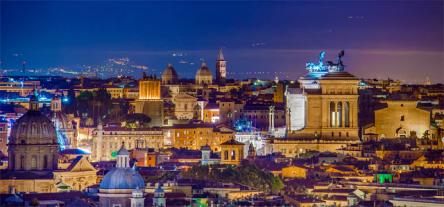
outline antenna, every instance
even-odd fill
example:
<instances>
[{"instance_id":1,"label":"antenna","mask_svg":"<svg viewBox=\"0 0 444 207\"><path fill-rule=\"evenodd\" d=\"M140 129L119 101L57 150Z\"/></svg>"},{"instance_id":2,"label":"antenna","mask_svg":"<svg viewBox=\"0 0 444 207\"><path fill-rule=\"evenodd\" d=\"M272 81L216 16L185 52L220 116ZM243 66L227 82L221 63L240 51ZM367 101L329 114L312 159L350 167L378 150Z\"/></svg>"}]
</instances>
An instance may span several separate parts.
<instances>
[{"instance_id":1,"label":"antenna","mask_svg":"<svg viewBox=\"0 0 444 207\"><path fill-rule=\"evenodd\" d=\"M23 79L25 77L26 73L26 62L24 59L22 62L22 73Z\"/></svg>"}]
</instances>

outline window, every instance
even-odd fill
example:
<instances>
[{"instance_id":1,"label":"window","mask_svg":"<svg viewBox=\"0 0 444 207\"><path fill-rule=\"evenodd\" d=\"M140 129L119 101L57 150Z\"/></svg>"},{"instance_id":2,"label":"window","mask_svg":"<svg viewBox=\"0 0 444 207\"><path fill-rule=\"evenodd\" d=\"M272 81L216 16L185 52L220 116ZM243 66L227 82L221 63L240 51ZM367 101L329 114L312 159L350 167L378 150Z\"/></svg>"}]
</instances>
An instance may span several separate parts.
<instances>
[{"instance_id":1,"label":"window","mask_svg":"<svg viewBox=\"0 0 444 207\"><path fill-rule=\"evenodd\" d=\"M405 119L404 115L401 115L400 121L405 121Z\"/></svg>"},{"instance_id":2,"label":"window","mask_svg":"<svg viewBox=\"0 0 444 207\"><path fill-rule=\"evenodd\" d=\"M226 149L224 152L224 160L228 160L228 152Z\"/></svg>"},{"instance_id":3,"label":"window","mask_svg":"<svg viewBox=\"0 0 444 207\"><path fill-rule=\"evenodd\" d=\"M337 107L337 113L336 111L337 117L337 126L342 127L342 102L338 102Z\"/></svg>"},{"instance_id":4,"label":"window","mask_svg":"<svg viewBox=\"0 0 444 207\"><path fill-rule=\"evenodd\" d=\"M345 127L350 127L350 104L349 102L345 102L344 108L345 112L344 110L345 114L344 117Z\"/></svg>"},{"instance_id":5,"label":"window","mask_svg":"<svg viewBox=\"0 0 444 207\"><path fill-rule=\"evenodd\" d=\"M48 156L46 155L44 155L43 163L43 167L44 169L48 169Z\"/></svg>"},{"instance_id":6,"label":"window","mask_svg":"<svg viewBox=\"0 0 444 207\"><path fill-rule=\"evenodd\" d=\"M336 106L334 102L330 102L330 123L331 127L335 127L336 125Z\"/></svg>"},{"instance_id":7,"label":"window","mask_svg":"<svg viewBox=\"0 0 444 207\"><path fill-rule=\"evenodd\" d=\"M334 137L334 132L333 133L332 131L331 136Z\"/></svg>"},{"instance_id":8,"label":"window","mask_svg":"<svg viewBox=\"0 0 444 207\"><path fill-rule=\"evenodd\" d=\"M25 166L25 156L23 155L21 155L20 160L20 169L23 170L24 170Z\"/></svg>"},{"instance_id":9,"label":"window","mask_svg":"<svg viewBox=\"0 0 444 207\"><path fill-rule=\"evenodd\" d=\"M231 160L236 160L236 154L234 150L232 150L231 153Z\"/></svg>"},{"instance_id":10,"label":"window","mask_svg":"<svg viewBox=\"0 0 444 207\"><path fill-rule=\"evenodd\" d=\"M37 169L37 158L34 154L31 159L31 169Z\"/></svg>"}]
</instances>

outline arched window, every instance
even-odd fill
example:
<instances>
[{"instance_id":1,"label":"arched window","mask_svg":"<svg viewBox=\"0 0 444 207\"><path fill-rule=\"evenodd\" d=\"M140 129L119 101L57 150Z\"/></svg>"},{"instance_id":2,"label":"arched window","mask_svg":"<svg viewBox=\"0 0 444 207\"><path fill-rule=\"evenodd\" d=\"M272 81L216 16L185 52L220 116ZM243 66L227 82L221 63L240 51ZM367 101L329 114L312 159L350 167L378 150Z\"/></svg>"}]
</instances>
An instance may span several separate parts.
<instances>
[{"instance_id":1,"label":"arched window","mask_svg":"<svg viewBox=\"0 0 444 207\"><path fill-rule=\"evenodd\" d=\"M20 169L23 170L25 169L25 156L23 155L21 155L20 160Z\"/></svg>"},{"instance_id":2,"label":"arched window","mask_svg":"<svg viewBox=\"0 0 444 207\"><path fill-rule=\"evenodd\" d=\"M37 169L37 156L33 155L31 158L31 169Z\"/></svg>"},{"instance_id":3,"label":"arched window","mask_svg":"<svg viewBox=\"0 0 444 207\"><path fill-rule=\"evenodd\" d=\"M335 127L336 125L336 107L334 102L330 102L330 123L331 127Z\"/></svg>"},{"instance_id":4,"label":"arched window","mask_svg":"<svg viewBox=\"0 0 444 207\"><path fill-rule=\"evenodd\" d=\"M232 150L231 155L231 160L236 160L236 155L235 150Z\"/></svg>"},{"instance_id":5,"label":"arched window","mask_svg":"<svg viewBox=\"0 0 444 207\"><path fill-rule=\"evenodd\" d=\"M48 169L48 156L46 155L44 155L43 162L43 167L44 169Z\"/></svg>"},{"instance_id":6,"label":"arched window","mask_svg":"<svg viewBox=\"0 0 444 207\"><path fill-rule=\"evenodd\" d=\"M338 102L337 107L337 126L341 127L343 126L342 123L342 102Z\"/></svg>"},{"instance_id":7,"label":"arched window","mask_svg":"<svg viewBox=\"0 0 444 207\"><path fill-rule=\"evenodd\" d=\"M344 118L345 120L344 119L345 125L345 127L350 127L350 104L349 102L345 102L344 108L345 112Z\"/></svg>"}]
</instances>

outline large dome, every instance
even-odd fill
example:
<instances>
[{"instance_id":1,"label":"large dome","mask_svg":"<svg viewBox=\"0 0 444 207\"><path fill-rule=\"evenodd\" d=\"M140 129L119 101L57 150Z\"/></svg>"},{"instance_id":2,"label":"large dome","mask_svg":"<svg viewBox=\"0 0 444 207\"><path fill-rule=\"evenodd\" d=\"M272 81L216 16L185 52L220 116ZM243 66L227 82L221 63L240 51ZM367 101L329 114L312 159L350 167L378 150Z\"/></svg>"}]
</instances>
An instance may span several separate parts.
<instances>
[{"instance_id":1,"label":"large dome","mask_svg":"<svg viewBox=\"0 0 444 207\"><path fill-rule=\"evenodd\" d=\"M100 184L100 189L135 189L140 188L138 189L143 189L145 188L145 184L144 180L140 174L135 170L131 168L114 168L109 172L105 175L101 183Z\"/></svg>"},{"instance_id":2,"label":"large dome","mask_svg":"<svg viewBox=\"0 0 444 207\"><path fill-rule=\"evenodd\" d=\"M165 84L172 84L178 81L178 75L176 71L172 65L170 64L169 63L167 67L162 74L162 82Z\"/></svg>"},{"instance_id":3,"label":"large dome","mask_svg":"<svg viewBox=\"0 0 444 207\"><path fill-rule=\"evenodd\" d=\"M39 110L39 104L37 96L35 95L30 98L30 109L23 116L19 118L13 126L8 145L8 167L10 170L21 171L27 171L42 170L49 171L58 169L58 156L59 147L55 128L51 120L44 115Z\"/></svg>"},{"instance_id":4,"label":"large dome","mask_svg":"<svg viewBox=\"0 0 444 207\"><path fill-rule=\"evenodd\" d=\"M19 118L13 126L9 140L10 144L57 144L57 140L55 128L53 124L50 119L43 115L40 111L36 110L30 110Z\"/></svg>"}]
</instances>

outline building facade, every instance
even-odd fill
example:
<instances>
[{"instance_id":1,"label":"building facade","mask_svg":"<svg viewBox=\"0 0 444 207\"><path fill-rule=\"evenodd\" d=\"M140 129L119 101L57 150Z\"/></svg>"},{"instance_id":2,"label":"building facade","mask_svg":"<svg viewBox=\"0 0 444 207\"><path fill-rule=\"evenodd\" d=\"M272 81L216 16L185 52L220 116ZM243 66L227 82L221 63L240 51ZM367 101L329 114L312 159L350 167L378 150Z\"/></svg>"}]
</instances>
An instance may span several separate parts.
<instances>
[{"instance_id":1,"label":"building facade","mask_svg":"<svg viewBox=\"0 0 444 207\"><path fill-rule=\"evenodd\" d=\"M100 123L97 128L92 133L93 137L92 152L92 159L96 161L105 161L112 160L116 158L116 154L123 142L127 149L143 149L150 148L159 149L164 146L164 138L163 131L159 129L143 128L136 128L138 129L119 127L104 127Z\"/></svg>"}]
</instances>

